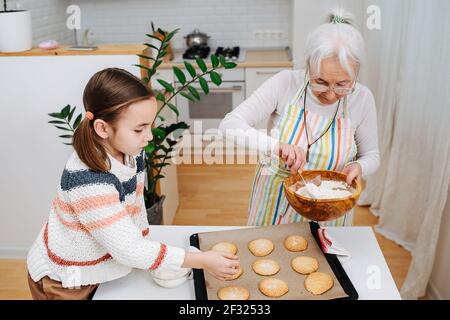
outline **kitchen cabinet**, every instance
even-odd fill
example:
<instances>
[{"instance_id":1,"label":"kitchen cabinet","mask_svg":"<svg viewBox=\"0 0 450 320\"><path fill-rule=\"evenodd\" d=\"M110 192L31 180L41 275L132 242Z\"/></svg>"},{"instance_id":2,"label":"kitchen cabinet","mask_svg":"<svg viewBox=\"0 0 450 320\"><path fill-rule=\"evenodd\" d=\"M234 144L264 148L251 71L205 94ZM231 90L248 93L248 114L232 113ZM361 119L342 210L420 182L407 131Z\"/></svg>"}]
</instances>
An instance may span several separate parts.
<instances>
[{"instance_id":1,"label":"kitchen cabinet","mask_svg":"<svg viewBox=\"0 0 450 320\"><path fill-rule=\"evenodd\" d=\"M250 97L251 94L267 80L279 72L289 68L245 68L246 91L246 98Z\"/></svg>"}]
</instances>

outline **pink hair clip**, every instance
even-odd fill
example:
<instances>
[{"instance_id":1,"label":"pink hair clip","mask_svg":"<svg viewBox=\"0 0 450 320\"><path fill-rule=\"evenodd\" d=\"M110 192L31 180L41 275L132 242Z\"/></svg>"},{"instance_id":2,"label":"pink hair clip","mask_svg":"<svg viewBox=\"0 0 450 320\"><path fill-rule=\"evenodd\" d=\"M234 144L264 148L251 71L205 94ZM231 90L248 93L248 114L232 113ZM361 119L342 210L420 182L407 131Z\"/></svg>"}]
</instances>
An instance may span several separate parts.
<instances>
[{"instance_id":1,"label":"pink hair clip","mask_svg":"<svg viewBox=\"0 0 450 320\"><path fill-rule=\"evenodd\" d=\"M87 111L85 115L86 118L91 121L92 119L93 121L94 115L92 112L88 111Z\"/></svg>"}]
</instances>

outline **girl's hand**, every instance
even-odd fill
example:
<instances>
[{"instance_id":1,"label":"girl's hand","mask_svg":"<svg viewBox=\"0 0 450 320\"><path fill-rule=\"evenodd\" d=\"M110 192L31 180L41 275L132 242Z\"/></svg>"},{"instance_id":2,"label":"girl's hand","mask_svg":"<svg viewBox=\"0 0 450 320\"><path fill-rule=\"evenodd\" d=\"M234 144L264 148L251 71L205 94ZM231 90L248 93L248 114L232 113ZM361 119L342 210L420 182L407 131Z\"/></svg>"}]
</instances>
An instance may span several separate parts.
<instances>
[{"instance_id":1,"label":"girl's hand","mask_svg":"<svg viewBox=\"0 0 450 320\"><path fill-rule=\"evenodd\" d=\"M354 179L356 179L359 181L361 181L362 177L362 169L360 164L356 162L354 162L344 167L343 172L343 173L347 174L347 184L351 185Z\"/></svg>"},{"instance_id":2,"label":"girl's hand","mask_svg":"<svg viewBox=\"0 0 450 320\"><path fill-rule=\"evenodd\" d=\"M186 253L185 261L184 266L194 268L203 269L219 280L225 280L236 274L240 265L239 258L235 255L229 253L225 253L216 251L205 251L207 252L190 253Z\"/></svg>"},{"instance_id":3,"label":"girl's hand","mask_svg":"<svg viewBox=\"0 0 450 320\"><path fill-rule=\"evenodd\" d=\"M278 143L275 148L273 152L284 161L289 168L292 174L299 173L303 171L304 166L306 163L306 155L302 148L297 146L284 143Z\"/></svg>"}]
</instances>

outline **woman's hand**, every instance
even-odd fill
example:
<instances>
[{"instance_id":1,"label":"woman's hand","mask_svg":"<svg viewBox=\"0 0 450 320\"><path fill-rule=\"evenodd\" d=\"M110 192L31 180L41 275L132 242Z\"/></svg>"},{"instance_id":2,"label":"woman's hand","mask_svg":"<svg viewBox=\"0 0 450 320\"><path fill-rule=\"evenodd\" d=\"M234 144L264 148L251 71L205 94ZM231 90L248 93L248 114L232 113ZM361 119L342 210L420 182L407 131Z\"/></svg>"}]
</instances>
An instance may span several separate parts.
<instances>
[{"instance_id":1,"label":"woman's hand","mask_svg":"<svg viewBox=\"0 0 450 320\"><path fill-rule=\"evenodd\" d=\"M343 173L347 174L347 184L351 185L354 179L356 179L359 181L361 181L362 177L362 169L360 164L356 162L354 162L344 167L343 172Z\"/></svg>"},{"instance_id":2,"label":"woman's hand","mask_svg":"<svg viewBox=\"0 0 450 320\"><path fill-rule=\"evenodd\" d=\"M284 161L289 168L292 174L299 173L303 171L304 166L306 163L306 157L305 153L302 148L298 147L299 146L283 143L278 143L275 148L273 152Z\"/></svg>"},{"instance_id":3,"label":"woman's hand","mask_svg":"<svg viewBox=\"0 0 450 320\"><path fill-rule=\"evenodd\" d=\"M209 273L216 278L223 281L229 278L237 273L240 265L240 261L237 256L229 253L225 253L216 251L205 251L207 252L190 253L186 253L185 262L182 266L203 269Z\"/></svg>"}]
</instances>

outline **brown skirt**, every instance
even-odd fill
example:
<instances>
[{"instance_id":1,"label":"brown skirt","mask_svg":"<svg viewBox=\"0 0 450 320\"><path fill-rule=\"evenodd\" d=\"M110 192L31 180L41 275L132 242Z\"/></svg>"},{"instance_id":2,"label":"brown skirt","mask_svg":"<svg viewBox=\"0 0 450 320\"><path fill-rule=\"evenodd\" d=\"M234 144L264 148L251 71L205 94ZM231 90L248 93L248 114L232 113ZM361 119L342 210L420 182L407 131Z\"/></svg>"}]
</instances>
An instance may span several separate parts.
<instances>
[{"instance_id":1,"label":"brown skirt","mask_svg":"<svg viewBox=\"0 0 450 320\"><path fill-rule=\"evenodd\" d=\"M47 276L43 278L37 282L34 282L28 272L28 282L31 293L34 300L91 300L98 286L99 285L89 285L74 289L68 288L63 288L61 282L57 281L51 279Z\"/></svg>"}]
</instances>

